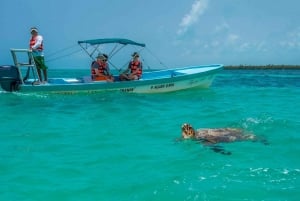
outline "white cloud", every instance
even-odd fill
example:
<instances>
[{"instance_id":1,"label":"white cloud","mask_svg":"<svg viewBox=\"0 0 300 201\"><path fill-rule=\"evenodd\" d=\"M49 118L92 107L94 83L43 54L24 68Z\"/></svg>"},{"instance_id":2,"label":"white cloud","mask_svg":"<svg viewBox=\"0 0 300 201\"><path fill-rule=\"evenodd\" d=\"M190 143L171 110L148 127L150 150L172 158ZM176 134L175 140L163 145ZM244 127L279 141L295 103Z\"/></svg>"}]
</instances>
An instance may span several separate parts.
<instances>
[{"instance_id":1,"label":"white cloud","mask_svg":"<svg viewBox=\"0 0 300 201\"><path fill-rule=\"evenodd\" d=\"M239 39L239 36L235 34L229 34L227 39L229 43L233 43Z\"/></svg>"},{"instance_id":2,"label":"white cloud","mask_svg":"<svg viewBox=\"0 0 300 201\"><path fill-rule=\"evenodd\" d=\"M279 43L282 47L287 48L300 48L300 27L299 27L294 30L288 33L287 34L286 38L287 40L282 41Z\"/></svg>"},{"instance_id":3,"label":"white cloud","mask_svg":"<svg viewBox=\"0 0 300 201\"><path fill-rule=\"evenodd\" d=\"M211 44L212 47L216 47L220 46L220 42L216 40L214 41L212 41Z\"/></svg>"},{"instance_id":4,"label":"white cloud","mask_svg":"<svg viewBox=\"0 0 300 201\"><path fill-rule=\"evenodd\" d=\"M268 48L267 42L263 41L259 42L256 46L257 51L260 52L267 52L268 50L267 46Z\"/></svg>"},{"instance_id":5,"label":"white cloud","mask_svg":"<svg viewBox=\"0 0 300 201\"><path fill-rule=\"evenodd\" d=\"M184 34L189 28L192 25L198 21L199 16L203 14L207 8L208 4L208 0L196 0L193 4L191 9L188 14L187 14L183 17L179 26L180 27L177 33L180 35Z\"/></svg>"},{"instance_id":6,"label":"white cloud","mask_svg":"<svg viewBox=\"0 0 300 201\"><path fill-rule=\"evenodd\" d=\"M229 30L230 26L225 22L224 21L221 25L217 25L215 28L215 32L219 33L217 32L223 32L225 30Z\"/></svg>"},{"instance_id":7,"label":"white cloud","mask_svg":"<svg viewBox=\"0 0 300 201\"><path fill-rule=\"evenodd\" d=\"M250 49L251 47L250 43L246 42L244 42L244 43L240 45L239 50L242 51L246 51Z\"/></svg>"}]
</instances>

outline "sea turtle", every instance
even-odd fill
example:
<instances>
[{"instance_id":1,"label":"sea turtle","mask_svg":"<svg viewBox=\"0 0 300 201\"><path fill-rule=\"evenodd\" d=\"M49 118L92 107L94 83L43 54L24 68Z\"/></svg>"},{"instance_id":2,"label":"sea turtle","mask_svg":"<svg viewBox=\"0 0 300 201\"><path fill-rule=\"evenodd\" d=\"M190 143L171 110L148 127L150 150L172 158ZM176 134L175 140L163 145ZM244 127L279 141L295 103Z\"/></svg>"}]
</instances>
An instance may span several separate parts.
<instances>
[{"instance_id":1,"label":"sea turtle","mask_svg":"<svg viewBox=\"0 0 300 201\"><path fill-rule=\"evenodd\" d=\"M195 130L190 124L186 123L184 123L181 128L182 132L182 138L185 139L194 139L206 145L210 146L210 148L216 152L219 152L223 154L229 155L232 153L227 151L226 151L220 146L215 144L220 143L226 143L240 141L259 141L266 145L268 144L266 140L261 138L259 138L255 135L250 133L246 133L246 132L240 129L234 128L227 128L205 129L199 129Z\"/></svg>"}]
</instances>

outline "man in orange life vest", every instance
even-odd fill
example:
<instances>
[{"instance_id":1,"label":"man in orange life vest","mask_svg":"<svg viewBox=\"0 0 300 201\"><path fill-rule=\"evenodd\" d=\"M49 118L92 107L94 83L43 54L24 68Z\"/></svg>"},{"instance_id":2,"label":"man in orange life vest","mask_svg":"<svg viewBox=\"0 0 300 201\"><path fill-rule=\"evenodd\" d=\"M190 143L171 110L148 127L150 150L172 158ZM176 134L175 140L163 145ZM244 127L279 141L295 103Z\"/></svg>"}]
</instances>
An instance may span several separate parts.
<instances>
[{"instance_id":1,"label":"man in orange life vest","mask_svg":"<svg viewBox=\"0 0 300 201\"><path fill-rule=\"evenodd\" d=\"M32 50L33 58L34 56L34 61L36 65L38 74L40 79L43 83L47 82L48 78L47 77L47 66L46 66L44 61L43 42L43 38L42 36L38 34L38 30L35 26L30 29L31 33L32 37L31 37L29 45L30 50ZM43 81L41 73L41 69L43 71L44 81Z\"/></svg>"},{"instance_id":2,"label":"man in orange life vest","mask_svg":"<svg viewBox=\"0 0 300 201\"><path fill-rule=\"evenodd\" d=\"M141 78L142 74L142 63L139 59L139 54L136 52L135 51L132 55L132 59L129 63L128 67L120 76L120 80L139 80ZM129 72L131 73L128 73Z\"/></svg>"},{"instance_id":3,"label":"man in orange life vest","mask_svg":"<svg viewBox=\"0 0 300 201\"><path fill-rule=\"evenodd\" d=\"M109 66L107 62L108 56L105 54L100 54L97 56L97 60L92 62L91 69L92 80L95 81L104 81L102 80L110 81L114 81L114 79L112 75L110 73Z\"/></svg>"}]
</instances>

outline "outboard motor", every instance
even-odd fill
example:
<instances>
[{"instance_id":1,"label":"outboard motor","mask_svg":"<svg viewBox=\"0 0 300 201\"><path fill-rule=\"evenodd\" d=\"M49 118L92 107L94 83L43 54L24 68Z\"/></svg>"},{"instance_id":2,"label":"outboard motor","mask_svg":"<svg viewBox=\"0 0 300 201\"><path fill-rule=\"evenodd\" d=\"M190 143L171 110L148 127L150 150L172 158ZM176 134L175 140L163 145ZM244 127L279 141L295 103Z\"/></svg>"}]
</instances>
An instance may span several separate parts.
<instances>
[{"instance_id":1,"label":"outboard motor","mask_svg":"<svg viewBox=\"0 0 300 201\"><path fill-rule=\"evenodd\" d=\"M1 86L3 90L11 92L16 91L18 91L20 88L21 81L17 66L6 65L2 65L4 66L0 66L0 86Z\"/></svg>"}]
</instances>

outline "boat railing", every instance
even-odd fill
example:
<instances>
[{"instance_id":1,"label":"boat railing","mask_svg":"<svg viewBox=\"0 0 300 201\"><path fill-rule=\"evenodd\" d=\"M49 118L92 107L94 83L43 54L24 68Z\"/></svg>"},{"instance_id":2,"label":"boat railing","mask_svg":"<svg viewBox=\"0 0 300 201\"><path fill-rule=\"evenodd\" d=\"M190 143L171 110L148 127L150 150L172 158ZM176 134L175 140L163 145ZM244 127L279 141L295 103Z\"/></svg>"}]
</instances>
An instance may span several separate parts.
<instances>
[{"instance_id":1,"label":"boat railing","mask_svg":"<svg viewBox=\"0 0 300 201\"><path fill-rule=\"evenodd\" d=\"M40 82L41 80L38 73L37 74L37 70L33 55L31 50L27 49L10 49L11 53L13 58L14 64L18 69L19 74L22 84L24 84L24 81L28 78L30 71L31 70L38 80ZM22 67L28 67L27 72L24 78L23 79L22 72ZM20 57L18 57L22 54L23 58L25 55L27 61L25 62L20 62Z\"/></svg>"}]
</instances>

